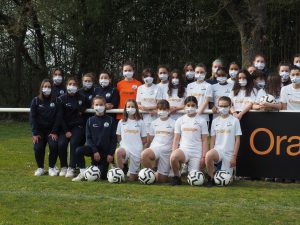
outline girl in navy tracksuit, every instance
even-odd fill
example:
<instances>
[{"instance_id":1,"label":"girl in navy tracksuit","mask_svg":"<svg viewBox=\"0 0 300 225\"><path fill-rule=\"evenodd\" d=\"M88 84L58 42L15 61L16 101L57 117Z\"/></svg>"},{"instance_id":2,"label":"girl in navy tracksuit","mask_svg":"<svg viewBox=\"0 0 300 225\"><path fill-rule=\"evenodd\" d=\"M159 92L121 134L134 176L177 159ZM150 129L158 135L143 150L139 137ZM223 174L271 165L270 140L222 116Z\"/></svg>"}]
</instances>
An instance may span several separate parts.
<instances>
[{"instance_id":1,"label":"girl in navy tracksuit","mask_svg":"<svg viewBox=\"0 0 300 225\"><path fill-rule=\"evenodd\" d=\"M45 150L46 145L48 142L49 150L49 176L56 176L58 172L55 167L57 159L58 151L58 130L57 128L59 123L58 110L58 106L52 94L52 87L51 83L49 79L44 79L40 86L39 95L32 100L30 110L30 121L32 128L32 137L34 149L35 157L38 168L35 172L35 176L42 176L45 172L44 166Z\"/></svg>"},{"instance_id":2,"label":"girl in navy tracksuit","mask_svg":"<svg viewBox=\"0 0 300 225\"><path fill-rule=\"evenodd\" d=\"M53 80L52 95L53 98L56 98L66 93L66 89L64 83L64 76L63 71L59 68L54 68L51 73L52 80Z\"/></svg>"},{"instance_id":3,"label":"girl in navy tracksuit","mask_svg":"<svg viewBox=\"0 0 300 225\"><path fill-rule=\"evenodd\" d=\"M76 154L77 164L80 169L79 175L71 181L80 181L84 179L85 163L84 156L91 156L93 165L97 165L100 169L102 179L107 179L107 174L109 163L113 161L113 156L115 151L116 145L116 137L113 118L105 114L105 108L106 102L104 97L98 96L93 99L93 107L96 111L96 115L89 118L86 125L86 145L76 149Z\"/></svg>"},{"instance_id":4,"label":"girl in navy tracksuit","mask_svg":"<svg viewBox=\"0 0 300 225\"><path fill-rule=\"evenodd\" d=\"M58 98L59 108L59 114L61 119L59 139L58 140L59 156L61 163L61 167L60 176L73 177L74 175L74 169L76 165L75 154L76 148L84 143L85 125L84 113L88 106L88 102L84 96L78 93L78 84L76 78L69 78L67 82L67 93L63 95ZM70 156L69 167L67 170L67 148L70 141Z\"/></svg>"},{"instance_id":5,"label":"girl in navy tracksuit","mask_svg":"<svg viewBox=\"0 0 300 225\"><path fill-rule=\"evenodd\" d=\"M79 93L85 96L89 103L89 109L91 106L92 100L94 96L94 77L93 73L87 73L83 75L82 80L82 87L79 91Z\"/></svg>"}]
</instances>

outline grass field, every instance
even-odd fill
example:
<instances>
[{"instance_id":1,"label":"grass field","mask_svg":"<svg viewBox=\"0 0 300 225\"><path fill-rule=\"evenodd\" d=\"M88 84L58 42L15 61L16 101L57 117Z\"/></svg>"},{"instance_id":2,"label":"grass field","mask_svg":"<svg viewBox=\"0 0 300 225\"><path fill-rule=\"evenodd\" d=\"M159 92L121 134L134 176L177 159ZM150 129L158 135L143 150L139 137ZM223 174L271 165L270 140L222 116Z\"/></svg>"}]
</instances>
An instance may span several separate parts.
<instances>
[{"instance_id":1,"label":"grass field","mask_svg":"<svg viewBox=\"0 0 300 225\"><path fill-rule=\"evenodd\" d=\"M30 129L28 123L0 122L0 225L7 224L95 224L300 224L300 184L292 184L269 183L260 181L236 181L232 186L224 188L191 187L187 185L172 187L168 185L159 185L145 186L138 183L128 183L113 185L106 182L85 182L75 183L66 178L43 176L34 178L33 173L36 168L30 136Z\"/></svg>"}]
</instances>

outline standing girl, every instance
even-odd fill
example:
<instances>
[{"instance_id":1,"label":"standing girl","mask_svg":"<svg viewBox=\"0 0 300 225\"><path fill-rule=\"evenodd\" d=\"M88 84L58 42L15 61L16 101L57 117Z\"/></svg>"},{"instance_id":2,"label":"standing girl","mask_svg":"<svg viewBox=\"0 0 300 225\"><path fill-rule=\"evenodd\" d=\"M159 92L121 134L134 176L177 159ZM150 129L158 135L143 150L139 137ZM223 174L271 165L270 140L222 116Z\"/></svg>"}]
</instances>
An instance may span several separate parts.
<instances>
[{"instance_id":1,"label":"standing girl","mask_svg":"<svg viewBox=\"0 0 300 225\"><path fill-rule=\"evenodd\" d=\"M84 96L78 93L78 84L76 79L71 77L67 81L67 93L59 97L58 101L60 105L61 129L58 140L59 156L61 163L61 167L60 176L73 177L74 175L74 169L76 166L76 162L75 158L76 148L84 143L85 125L85 120L84 113L88 106L88 102ZM70 142L70 158L69 167L67 170L67 147Z\"/></svg>"},{"instance_id":2,"label":"standing girl","mask_svg":"<svg viewBox=\"0 0 300 225\"><path fill-rule=\"evenodd\" d=\"M116 161L117 167L123 169L125 174L127 174L128 164L128 160L130 161L129 172L129 181L133 181L137 179L137 175L140 169L141 154L147 141L147 136L146 127L142 119L142 116L139 112L138 105L134 99L128 99L125 104L124 108L123 119L119 121L116 134L120 147L116 151Z\"/></svg>"},{"instance_id":3,"label":"standing girl","mask_svg":"<svg viewBox=\"0 0 300 225\"><path fill-rule=\"evenodd\" d=\"M85 96L89 103L89 109L91 106L92 100L94 96L94 74L92 73L87 73L83 75L82 80L82 87L79 91L80 94L84 96Z\"/></svg>"},{"instance_id":4,"label":"standing girl","mask_svg":"<svg viewBox=\"0 0 300 225\"><path fill-rule=\"evenodd\" d=\"M57 98L58 97L66 92L66 89L63 80L64 80L64 76L63 71L59 68L54 68L52 71L51 75L53 82L52 92L52 96L53 98Z\"/></svg>"},{"instance_id":5,"label":"standing girl","mask_svg":"<svg viewBox=\"0 0 300 225\"><path fill-rule=\"evenodd\" d=\"M151 122L157 118L157 111L156 113L157 102L163 98L163 96L161 90L158 86L153 83L154 79L154 75L151 70L151 69L147 68L143 70L142 74L142 78L144 82L144 84L138 87L136 100L138 105L139 109L148 112L143 115L143 119L145 124L147 128L147 133L149 133L150 126Z\"/></svg>"},{"instance_id":6,"label":"standing girl","mask_svg":"<svg viewBox=\"0 0 300 225\"><path fill-rule=\"evenodd\" d=\"M239 67L237 63L236 62L232 62L231 64L230 62L229 70L229 74L230 78L228 78L227 82L233 85L234 85L239 69Z\"/></svg>"},{"instance_id":7,"label":"standing girl","mask_svg":"<svg viewBox=\"0 0 300 225\"><path fill-rule=\"evenodd\" d=\"M167 95L164 99L165 99L169 102L170 106L170 117L175 120L176 120L182 115L176 112L184 108L184 101L186 94L184 85L184 81L179 71L175 69L171 72L171 76L169 78L169 86L168 90Z\"/></svg>"},{"instance_id":8,"label":"standing girl","mask_svg":"<svg viewBox=\"0 0 300 225\"><path fill-rule=\"evenodd\" d=\"M183 71L185 75L186 86L194 81L194 77L195 73L193 64L191 62L187 62L184 66Z\"/></svg>"},{"instance_id":9,"label":"standing girl","mask_svg":"<svg viewBox=\"0 0 300 225\"><path fill-rule=\"evenodd\" d=\"M134 67L132 63L128 62L123 65L122 73L123 73L124 80L120 81L117 85L117 89L119 93L120 96L119 109L123 109L127 100L130 99L136 99L137 89L141 84L141 82L133 78L134 74ZM121 119L122 118L122 114L117 114L117 119Z\"/></svg>"},{"instance_id":10,"label":"standing girl","mask_svg":"<svg viewBox=\"0 0 300 225\"><path fill-rule=\"evenodd\" d=\"M212 66L212 73L211 77L206 80L206 82L212 85L217 83L216 77L216 73L219 67L223 67L223 65L224 65L222 60L221 59L217 59L213 61Z\"/></svg>"},{"instance_id":11,"label":"standing girl","mask_svg":"<svg viewBox=\"0 0 300 225\"><path fill-rule=\"evenodd\" d=\"M254 87L253 79L250 77L250 73L246 70L240 70L238 74L237 79L229 96L231 99L233 105L231 109L231 111L235 117L239 119L252 108L253 103L255 102L257 90Z\"/></svg>"},{"instance_id":12,"label":"standing girl","mask_svg":"<svg viewBox=\"0 0 300 225\"><path fill-rule=\"evenodd\" d=\"M291 81L289 76L290 72L290 65L287 63L286 63L283 62L279 64L278 68L278 72L281 78L282 87L291 84Z\"/></svg>"},{"instance_id":13,"label":"standing girl","mask_svg":"<svg viewBox=\"0 0 300 225\"><path fill-rule=\"evenodd\" d=\"M44 165L45 151L46 145L48 142L49 150L49 176L57 176L58 172L55 167L57 159L58 153L58 141L57 143L58 135L59 118L58 115L58 106L55 99L52 94L52 88L51 83L49 79L44 79L40 86L39 95L33 98L30 109L30 121L32 128L32 139L34 148L35 156L36 161L38 168L35 172L35 176L42 176L45 172Z\"/></svg>"},{"instance_id":14,"label":"standing girl","mask_svg":"<svg viewBox=\"0 0 300 225\"><path fill-rule=\"evenodd\" d=\"M168 91L169 83L168 84L169 71L168 67L165 65L159 65L158 68L157 74L160 81L157 85L158 85L158 86L161 90L163 94L163 96L167 96L166 95Z\"/></svg>"},{"instance_id":15,"label":"standing girl","mask_svg":"<svg viewBox=\"0 0 300 225\"><path fill-rule=\"evenodd\" d=\"M181 163L187 163L189 172L194 170L199 171L200 167L203 168L205 167L205 156L208 149L208 140L207 142L208 131L207 122L197 115L197 109L198 103L196 97L192 96L188 96L185 100L185 108L186 114L181 117L177 120L175 124L174 139L172 148L172 152L170 158L172 170L175 176L172 178L171 185L180 185L181 181L179 172L179 168Z\"/></svg>"},{"instance_id":16,"label":"standing girl","mask_svg":"<svg viewBox=\"0 0 300 225\"><path fill-rule=\"evenodd\" d=\"M198 106L198 113L201 114L207 109L208 109L208 105L210 100L211 97L212 99L212 88L210 84L205 81L204 81L206 74L206 69L205 65L200 63L201 64L196 65L195 70L195 77L196 81L188 85L186 90L187 94L187 96L194 96L197 98ZM209 119L208 113L200 116L207 121L208 123Z\"/></svg>"}]
</instances>

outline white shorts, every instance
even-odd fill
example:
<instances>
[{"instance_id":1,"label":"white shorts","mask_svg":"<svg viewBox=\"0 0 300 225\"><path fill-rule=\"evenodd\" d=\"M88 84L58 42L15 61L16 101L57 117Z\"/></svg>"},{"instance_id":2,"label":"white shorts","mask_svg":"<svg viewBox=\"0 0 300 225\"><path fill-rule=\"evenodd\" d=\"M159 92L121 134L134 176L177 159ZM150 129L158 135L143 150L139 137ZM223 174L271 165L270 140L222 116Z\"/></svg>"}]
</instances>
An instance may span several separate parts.
<instances>
[{"instance_id":1,"label":"white shorts","mask_svg":"<svg viewBox=\"0 0 300 225\"><path fill-rule=\"evenodd\" d=\"M220 151L221 150L216 150L219 156L219 161L217 163L221 162L221 170L224 170L228 172L232 175L233 173L233 169L235 168L231 167L230 166L231 156L225 155L224 152Z\"/></svg>"},{"instance_id":2,"label":"white shorts","mask_svg":"<svg viewBox=\"0 0 300 225\"><path fill-rule=\"evenodd\" d=\"M140 164L141 158L135 155L134 155L130 152L125 149L126 154L125 158L124 163L127 163L129 159L130 163L129 164L129 173L132 174L138 174L140 170Z\"/></svg>"},{"instance_id":3,"label":"white shorts","mask_svg":"<svg viewBox=\"0 0 300 225\"><path fill-rule=\"evenodd\" d=\"M157 172L160 174L167 176L169 175L170 169L170 161L171 149L163 149L158 146L150 146L149 148L153 151L155 155L155 159L158 160L157 168Z\"/></svg>"},{"instance_id":4,"label":"white shorts","mask_svg":"<svg viewBox=\"0 0 300 225\"><path fill-rule=\"evenodd\" d=\"M181 149L184 154L185 158L185 163L187 164L188 168L188 172L195 170L198 171L200 170L200 162L202 155L202 153L198 152L193 152L186 150Z\"/></svg>"}]
</instances>

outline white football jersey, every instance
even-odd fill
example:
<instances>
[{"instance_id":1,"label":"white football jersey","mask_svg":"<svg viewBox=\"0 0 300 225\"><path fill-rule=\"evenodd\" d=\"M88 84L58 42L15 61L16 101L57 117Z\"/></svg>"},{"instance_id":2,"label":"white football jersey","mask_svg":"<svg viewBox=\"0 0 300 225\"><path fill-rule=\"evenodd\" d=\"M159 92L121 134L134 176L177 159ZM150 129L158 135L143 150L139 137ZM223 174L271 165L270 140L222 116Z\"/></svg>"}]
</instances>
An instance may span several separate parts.
<instances>
[{"instance_id":1,"label":"white football jersey","mask_svg":"<svg viewBox=\"0 0 300 225\"><path fill-rule=\"evenodd\" d=\"M237 111L241 111L250 103L254 103L256 99L256 92L258 91L254 91L257 89L254 89L251 93L251 95L249 96L245 96L246 93L245 90L240 90L237 96L234 96L234 94L232 90L230 94L229 97L230 97L233 104L235 110Z\"/></svg>"},{"instance_id":2,"label":"white football jersey","mask_svg":"<svg viewBox=\"0 0 300 225\"><path fill-rule=\"evenodd\" d=\"M169 87L169 83L168 82L166 83L160 83L162 82L158 83L157 85L161 90L163 97L167 96L168 91Z\"/></svg>"},{"instance_id":3,"label":"white football jersey","mask_svg":"<svg viewBox=\"0 0 300 225\"><path fill-rule=\"evenodd\" d=\"M300 110L300 89L295 89L293 86L293 84L292 84L282 87L280 97L280 101L287 104L287 110Z\"/></svg>"},{"instance_id":4,"label":"white football jersey","mask_svg":"<svg viewBox=\"0 0 300 225\"><path fill-rule=\"evenodd\" d=\"M172 107L184 107L184 102L186 95L186 91L181 99L180 97L179 99L178 94L178 89L172 89L171 97L168 93L164 98L165 99L169 102L171 108ZM175 120L176 120L181 116L184 114L178 113L174 113L176 114L171 114L170 117Z\"/></svg>"}]
</instances>

